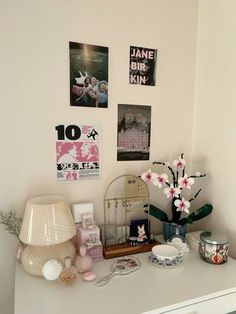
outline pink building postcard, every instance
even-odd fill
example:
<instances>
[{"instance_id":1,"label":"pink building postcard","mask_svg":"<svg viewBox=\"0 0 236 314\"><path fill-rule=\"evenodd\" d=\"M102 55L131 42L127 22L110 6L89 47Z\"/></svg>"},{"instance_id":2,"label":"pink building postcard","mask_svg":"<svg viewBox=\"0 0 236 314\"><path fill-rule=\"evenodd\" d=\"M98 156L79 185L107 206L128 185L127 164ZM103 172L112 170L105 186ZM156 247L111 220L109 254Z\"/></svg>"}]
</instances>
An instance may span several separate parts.
<instances>
[{"instance_id":1,"label":"pink building postcard","mask_svg":"<svg viewBox=\"0 0 236 314\"><path fill-rule=\"evenodd\" d=\"M151 124L151 106L143 105L138 105L118 104L118 114L117 147L117 161L140 160L149 160L150 150Z\"/></svg>"}]
</instances>

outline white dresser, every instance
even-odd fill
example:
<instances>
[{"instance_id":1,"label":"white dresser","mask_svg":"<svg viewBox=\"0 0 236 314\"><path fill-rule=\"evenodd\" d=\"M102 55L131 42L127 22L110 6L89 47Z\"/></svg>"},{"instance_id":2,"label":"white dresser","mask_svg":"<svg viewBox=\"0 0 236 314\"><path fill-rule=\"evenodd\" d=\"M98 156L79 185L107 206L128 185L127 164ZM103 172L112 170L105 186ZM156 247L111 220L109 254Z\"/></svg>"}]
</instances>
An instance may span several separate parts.
<instances>
[{"instance_id":1,"label":"white dresser","mask_svg":"<svg viewBox=\"0 0 236 314\"><path fill-rule=\"evenodd\" d=\"M73 285L66 287L60 286L59 282L49 282L42 278L37 278L32 276L25 272L21 265L16 264L15 283L15 314L91 314L95 313L100 314L136 314L140 313L157 314L163 313L174 314L225 314L231 312L236 313L236 261L229 259L227 263L222 265L215 265L209 264L201 260L196 252L185 253L183 263L174 268L169 269L165 269L152 265L147 258L150 253L143 253L134 256L139 257L142 263L142 268L135 272L126 276L113 277L108 284L100 288L95 286L95 282L86 283L80 277ZM99 279L109 271L112 260L105 260L94 264L94 269Z\"/></svg>"}]
</instances>

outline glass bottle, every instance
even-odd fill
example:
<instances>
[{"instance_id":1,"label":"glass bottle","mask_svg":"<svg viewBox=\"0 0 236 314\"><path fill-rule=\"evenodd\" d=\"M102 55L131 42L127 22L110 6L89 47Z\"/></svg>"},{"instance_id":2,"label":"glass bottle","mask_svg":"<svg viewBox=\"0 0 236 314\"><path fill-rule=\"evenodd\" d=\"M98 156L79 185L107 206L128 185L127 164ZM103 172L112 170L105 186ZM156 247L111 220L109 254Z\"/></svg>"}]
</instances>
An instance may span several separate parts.
<instances>
[{"instance_id":1,"label":"glass bottle","mask_svg":"<svg viewBox=\"0 0 236 314\"><path fill-rule=\"evenodd\" d=\"M173 243L184 243L185 241L184 237L181 234L181 226L177 225L175 229L175 234L174 234L170 237L169 241Z\"/></svg>"},{"instance_id":2,"label":"glass bottle","mask_svg":"<svg viewBox=\"0 0 236 314\"><path fill-rule=\"evenodd\" d=\"M81 246L80 249L80 255L76 257L75 261L75 265L77 268L79 273L84 273L90 271L92 267L92 259L88 254L87 256L87 251L86 246Z\"/></svg>"},{"instance_id":3,"label":"glass bottle","mask_svg":"<svg viewBox=\"0 0 236 314\"><path fill-rule=\"evenodd\" d=\"M22 255L24 250L26 246L27 245L22 244L24 243L19 243L17 248L16 255L16 261L20 264L22 264Z\"/></svg>"},{"instance_id":4,"label":"glass bottle","mask_svg":"<svg viewBox=\"0 0 236 314\"><path fill-rule=\"evenodd\" d=\"M64 260L64 267L61 272L59 276L59 281L63 284L71 284L78 276L78 272L76 267L72 266L72 261L71 257L65 257Z\"/></svg>"}]
</instances>

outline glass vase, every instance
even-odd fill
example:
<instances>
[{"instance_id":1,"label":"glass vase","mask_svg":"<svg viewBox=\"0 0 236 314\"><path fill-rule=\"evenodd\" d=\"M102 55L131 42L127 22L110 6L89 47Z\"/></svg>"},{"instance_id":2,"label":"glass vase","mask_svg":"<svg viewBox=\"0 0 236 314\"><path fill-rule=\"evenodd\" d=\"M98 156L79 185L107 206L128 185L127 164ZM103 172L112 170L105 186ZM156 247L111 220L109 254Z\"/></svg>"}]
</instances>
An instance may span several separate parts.
<instances>
[{"instance_id":1,"label":"glass vase","mask_svg":"<svg viewBox=\"0 0 236 314\"><path fill-rule=\"evenodd\" d=\"M23 244L19 243L17 248L16 255L16 261L20 264L22 264L22 255L24 250L26 246Z\"/></svg>"},{"instance_id":2,"label":"glass vase","mask_svg":"<svg viewBox=\"0 0 236 314\"><path fill-rule=\"evenodd\" d=\"M170 223L164 222L163 225L163 236L165 241L167 241L175 235L179 235L184 238L185 238L185 234L187 233L187 224L183 225L179 225L175 223Z\"/></svg>"}]
</instances>

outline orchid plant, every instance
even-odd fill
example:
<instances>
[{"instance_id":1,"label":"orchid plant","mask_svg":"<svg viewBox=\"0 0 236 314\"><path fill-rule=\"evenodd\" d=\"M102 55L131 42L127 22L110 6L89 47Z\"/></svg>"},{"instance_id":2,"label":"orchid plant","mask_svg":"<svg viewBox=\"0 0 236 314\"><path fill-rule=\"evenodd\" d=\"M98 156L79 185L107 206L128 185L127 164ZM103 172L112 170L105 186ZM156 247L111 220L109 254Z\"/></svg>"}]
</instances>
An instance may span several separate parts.
<instances>
[{"instance_id":1,"label":"orchid plant","mask_svg":"<svg viewBox=\"0 0 236 314\"><path fill-rule=\"evenodd\" d=\"M191 202L194 201L199 194L203 189L199 189L195 195L188 200L181 196L181 193L185 190L191 189L193 184L195 183L195 179L197 179L207 176L199 172L189 176L186 172L186 163L183 152L179 158L179 159L173 161L172 167L169 162L162 162L156 161L152 163L155 164L162 165L168 169L172 176L172 180L170 182L168 175L165 173L160 174L151 171L151 169L148 170L141 175L141 177L145 182L150 183L160 188L164 187L164 193L166 197L172 200L172 217L173 218L169 219L166 213L162 210L150 204L150 214L163 222L173 222L179 225L183 225L187 223L191 224L194 221L198 220L208 215L212 212L212 205L206 204L200 208L194 211L190 214L190 210ZM181 219L181 214L184 212L190 215L187 217Z\"/></svg>"}]
</instances>

